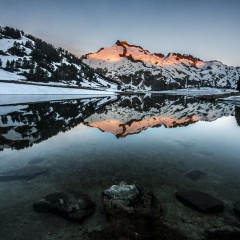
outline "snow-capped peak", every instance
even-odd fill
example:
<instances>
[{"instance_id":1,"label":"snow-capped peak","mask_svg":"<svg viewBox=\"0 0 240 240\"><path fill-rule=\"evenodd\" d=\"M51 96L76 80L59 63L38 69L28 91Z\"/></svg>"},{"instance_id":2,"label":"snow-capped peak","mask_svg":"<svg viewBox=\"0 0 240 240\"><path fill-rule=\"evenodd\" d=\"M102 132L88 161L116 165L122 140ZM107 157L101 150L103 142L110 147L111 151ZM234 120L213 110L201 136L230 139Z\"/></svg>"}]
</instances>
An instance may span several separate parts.
<instances>
[{"instance_id":1,"label":"snow-capped peak","mask_svg":"<svg viewBox=\"0 0 240 240\"><path fill-rule=\"evenodd\" d=\"M112 47L102 48L97 52L88 54L82 57L82 61L104 76L125 84L126 87L149 90L159 90L176 88L208 86L217 87L235 88L240 74L240 68L229 67L217 61L207 61L207 62L188 54L170 53L166 56L160 53L152 53L139 46L130 44L123 40L118 40Z\"/></svg>"}]
</instances>

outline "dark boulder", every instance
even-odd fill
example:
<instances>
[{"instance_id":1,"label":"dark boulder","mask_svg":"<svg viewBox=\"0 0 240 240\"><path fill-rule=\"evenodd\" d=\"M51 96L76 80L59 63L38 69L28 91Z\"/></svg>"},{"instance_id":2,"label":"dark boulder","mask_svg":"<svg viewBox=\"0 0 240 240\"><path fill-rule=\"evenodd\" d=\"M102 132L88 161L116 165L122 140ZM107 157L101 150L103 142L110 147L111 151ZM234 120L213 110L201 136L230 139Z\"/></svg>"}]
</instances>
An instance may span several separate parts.
<instances>
[{"instance_id":1,"label":"dark boulder","mask_svg":"<svg viewBox=\"0 0 240 240\"><path fill-rule=\"evenodd\" d=\"M223 211L224 210L224 206L222 201L206 193L200 192L201 191L189 190L181 190L176 193L176 196L179 201L185 205L190 207L200 212L207 213L218 213Z\"/></svg>"},{"instance_id":2,"label":"dark boulder","mask_svg":"<svg viewBox=\"0 0 240 240\"><path fill-rule=\"evenodd\" d=\"M35 203L33 205L34 210L41 213L52 213L63 217L71 221L82 222L83 219L91 215L95 210L95 205L88 196L80 192L76 192L72 191L73 192L57 192L47 195L42 199Z\"/></svg>"},{"instance_id":3,"label":"dark boulder","mask_svg":"<svg viewBox=\"0 0 240 240\"><path fill-rule=\"evenodd\" d=\"M234 228L230 228L228 229L220 229L209 231L208 230L205 234L206 236L206 240L239 240L240 238L240 229Z\"/></svg>"},{"instance_id":4,"label":"dark boulder","mask_svg":"<svg viewBox=\"0 0 240 240\"><path fill-rule=\"evenodd\" d=\"M233 210L236 216L240 217L240 201L238 201L234 203L234 205Z\"/></svg>"},{"instance_id":5,"label":"dark boulder","mask_svg":"<svg viewBox=\"0 0 240 240\"><path fill-rule=\"evenodd\" d=\"M119 219L123 218L138 219L148 220L153 219L159 216L161 211L159 205L155 204L154 197L152 192L138 187L134 185L129 185L121 184L119 185L114 185L109 188L102 193L104 207L108 216L113 219Z\"/></svg>"}]
</instances>

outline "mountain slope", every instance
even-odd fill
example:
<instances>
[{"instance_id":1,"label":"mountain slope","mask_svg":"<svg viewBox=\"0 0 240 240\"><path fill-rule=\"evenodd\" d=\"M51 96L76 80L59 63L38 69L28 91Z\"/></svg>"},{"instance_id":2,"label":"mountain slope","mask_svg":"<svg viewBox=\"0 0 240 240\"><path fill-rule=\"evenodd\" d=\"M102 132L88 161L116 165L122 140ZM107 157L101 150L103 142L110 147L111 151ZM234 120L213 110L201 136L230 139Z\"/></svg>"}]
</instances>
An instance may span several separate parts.
<instances>
[{"instance_id":1,"label":"mountain slope","mask_svg":"<svg viewBox=\"0 0 240 240\"><path fill-rule=\"evenodd\" d=\"M111 48L102 48L96 53L91 53L84 56L80 59L61 48L57 48L31 35L27 35L22 31L8 27L0 28L0 80L33 82L40 84L62 86L68 86L80 88L88 88L102 90L110 89L115 91L120 89L125 90L161 90L194 87L201 87L236 88L238 79L240 78L240 68L227 66L217 61L203 61L190 55L184 55L176 53L170 53L166 56L160 53L151 53L139 46L131 45L124 41L117 41Z\"/></svg>"},{"instance_id":2,"label":"mountain slope","mask_svg":"<svg viewBox=\"0 0 240 240\"><path fill-rule=\"evenodd\" d=\"M101 77L79 59L72 54L61 48L56 48L40 39L36 38L31 35L27 35L22 31L8 27L2 28L0 26L0 80L13 80L17 81L22 80L29 82L45 83L46 84L53 83L56 85L62 85L79 87L103 89L109 88L113 89L117 89L117 84L103 77Z\"/></svg>"},{"instance_id":3,"label":"mountain slope","mask_svg":"<svg viewBox=\"0 0 240 240\"><path fill-rule=\"evenodd\" d=\"M236 88L237 81L240 76L240 68L232 67L227 66L218 61L203 61L190 55L184 55L176 53L170 53L166 56L160 53L151 53L139 46L131 45L124 41L117 41L111 48L102 48L96 53L91 53L82 57L83 62L96 70L100 74L117 81L120 83L126 85L123 87L150 90L158 90L189 87L199 87L204 86L228 88Z\"/></svg>"}]
</instances>

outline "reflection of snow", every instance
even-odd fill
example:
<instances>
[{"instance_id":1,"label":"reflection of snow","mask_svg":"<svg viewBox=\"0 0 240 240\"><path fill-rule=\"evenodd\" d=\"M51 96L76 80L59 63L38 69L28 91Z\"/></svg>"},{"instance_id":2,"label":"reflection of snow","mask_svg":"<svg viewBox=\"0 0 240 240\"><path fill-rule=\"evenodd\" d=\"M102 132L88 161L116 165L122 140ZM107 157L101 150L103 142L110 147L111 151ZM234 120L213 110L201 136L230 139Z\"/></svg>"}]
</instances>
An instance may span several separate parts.
<instances>
[{"instance_id":1,"label":"reflection of snow","mask_svg":"<svg viewBox=\"0 0 240 240\"><path fill-rule=\"evenodd\" d=\"M138 98L139 103L137 108L130 107L126 104L124 107L116 103L110 104L106 106L106 111L99 113L94 113L84 121L88 122L88 126L95 127L105 132L110 132L119 137L123 137L132 134L141 132L149 128L163 126L170 128L180 126L185 126L200 121L213 121L224 116L234 115L234 106L221 103L214 103L193 101L191 100L183 102L184 98L183 96L174 96L175 100L167 99L152 102L148 109L144 110L145 106L144 101L148 98L141 98L134 96L123 96L121 99L128 102L132 107L134 101L135 103ZM149 104L150 99L146 100Z\"/></svg>"},{"instance_id":2,"label":"reflection of snow","mask_svg":"<svg viewBox=\"0 0 240 240\"><path fill-rule=\"evenodd\" d=\"M21 140L23 140L23 138L21 134L12 129L8 131L7 134L3 134L3 136L7 139L14 141Z\"/></svg>"},{"instance_id":3,"label":"reflection of snow","mask_svg":"<svg viewBox=\"0 0 240 240\"><path fill-rule=\"evenodd\" d=\"M163 125L168 128L170 128L176 126L183 126L197 122L199 120L197 116L188 117L184 117L181 119L177 119L173 116L159 116L147 117L147 116L143 118L145 119L137 120L126 124L116 119L108 119L104 121L94 122L92 122L88 124L89 126L97 128L105 132L110 132L117 136L124 137L125 137L130 134L135 134L152 127L159 127Z\"/></svg>"},{"instance_id":4,"label":"reflection of snow","mask_svg":"<svg viewBox=\"0 0 240 240\"><path fill-rule=\"evenodd\" d=\"M240 103L240 96L230 96L230 97L218 99L220 100L227 101L236 102Z\"/></svg>"},{"instance_id":5,"label":"reflection of snow","mask_svg":"<svg viewBox=\"0 0 240 240\"><path fill-rule=\"evenodd\" d=\"M233 92L237 92L237 90L229 89L210 88L205 87L203 88L198 89L198 88L180 89L174 90L160 91L160 93L165 93L177 95L185 95L196 96L207 95L220 94L224 94Z\"/></svg>"},{"instance_id":6,"label":"reflection of snow","mask_svg":"<svg viewBox=\"0 0 240 240\"><path fill-rule=\"evenodd\" d=\"M0 115L5 115L10 113L16 111L16 112L21 110L22 109L27 107L27 105L10 106L1 106L0 104Z\"/></svg>"}]
</instances>

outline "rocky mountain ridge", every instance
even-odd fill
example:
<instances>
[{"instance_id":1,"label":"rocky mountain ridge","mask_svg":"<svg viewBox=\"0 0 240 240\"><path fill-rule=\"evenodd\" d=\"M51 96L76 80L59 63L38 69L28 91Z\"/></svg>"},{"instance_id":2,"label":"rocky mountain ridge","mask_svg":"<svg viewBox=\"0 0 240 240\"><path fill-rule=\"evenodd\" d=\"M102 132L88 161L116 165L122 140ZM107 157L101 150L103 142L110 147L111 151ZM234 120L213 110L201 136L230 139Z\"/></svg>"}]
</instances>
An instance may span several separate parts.
<instances>
[{"instance_id":1,"label":"rocky mountain ridge","mask_svg":"<svg viewBox=\"0 0 240 240\"><path fill-rule=\"evenodd\" d=\"M85 55L82 57L82 61L94 69L98 73L104 76L117 81L125 87L146 90L162 90L192 87L207 87L230 88L235 89L240 75L240 67L230 67L218 61L204 61L191 55L175 53L170 53L166 56L160 53L151 53L139 46L129 44L125 41L118 41L112 47L106 48L101 48L98 52Z\"/></svg>"},{"instance_id":2,"label":"rocky mountain ridge","mask_svg":"<svg viewBox=\"0 0 240 240\"><path fill-rule=\"evenodd\" d=\"M175 53L170 53L166 56L161 53L151 53L140 46L130 44L125 41L117 41L112 47L106 48L102 48L97 52L84 55L80 59L62 48L56 48L52 45L40 39L16 29L8 27L0 28L0 80L23 81L48 84L53 84L59 86L68 86L80 88L99 89L104 90L109 89L113 91L121 90L126 91L136 90L153 91L187 88L198 87L204 87L227 88L236 89L238 81L240 77L240 67L230 67L218 61L204 61L191 55Z\"/></svg>"}]
</instances>

